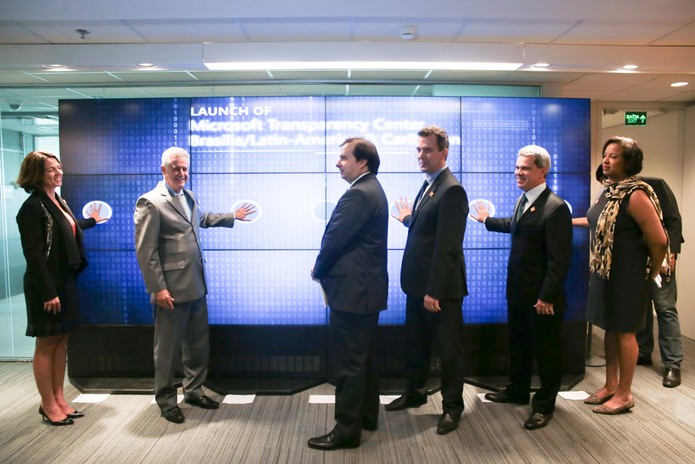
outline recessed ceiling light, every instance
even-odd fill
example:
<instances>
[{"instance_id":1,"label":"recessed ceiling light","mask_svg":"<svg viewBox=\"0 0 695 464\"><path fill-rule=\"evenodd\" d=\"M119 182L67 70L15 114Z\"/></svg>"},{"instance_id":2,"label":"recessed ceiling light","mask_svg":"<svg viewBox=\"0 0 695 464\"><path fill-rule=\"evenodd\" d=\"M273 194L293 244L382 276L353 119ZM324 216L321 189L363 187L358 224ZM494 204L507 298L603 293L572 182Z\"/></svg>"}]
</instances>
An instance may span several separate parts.
<instances>
[{"instance_id":1,"label":"recessed ceiling light","mask_svg":"<svg viewBox=\"0 0 695 464\"><path fill-rule=\"evenodd\" d=\"M136 64L138 67L147 68L155 67L156 65L153 63L149 63L145 62L143 63L138 63Z\"/></svg>"},{"instance_id":2,"label":"recessed ceiling light","mask_svg":"<svg viewBox=\"0 0 695 464\"><path fill-rule=\"evenodd\" d=\"M629 64L622 66L621 69L628 70L635 70L639 68L639 66L634 64Z\"/></svg>"},{"instance_id":3,"label":"recessed ceiling light","mask_svg":"<svg viewBox=\"0 0 695 464\"><path fill-rule=\"evenodd\" d=\"M550 63L541 62L531 65L535 68L545 68L550 67Z\"/></svg>"},{"instance_id":4,"label":"recessed ceiling light","mask_svg":"<svg viewBox=\"0 0 695 464\"><path fill-rule=\"evenodd\" d=\"M45 65L41 65L45 68L52 69L57 69L62 68L65 66L62 64L43 64Z\"/></svg>"},{"instance_id":5,"label":"recessed ceiling light","mask_svg":"<svg viewBox=\"0 0 695 464\"><path fill-rule=\"evenodd\" d=\"M401 39L406 40L412 40L416 38L416 27L414 26L405 26L407 27L403 27L400 31L400 35Z\"/></svg>"},{"instance_id":6,"label":"recessed ceiling light","mask_svg":"<svg viewBox=\"0 0 695 464\"><path fill-rule=\"evenodd\" d=\"M688 82L682 81L680 82L675 82L671 84L671 87L680 87L687 86L688 84Z\"/></svg>"}]
</instances>

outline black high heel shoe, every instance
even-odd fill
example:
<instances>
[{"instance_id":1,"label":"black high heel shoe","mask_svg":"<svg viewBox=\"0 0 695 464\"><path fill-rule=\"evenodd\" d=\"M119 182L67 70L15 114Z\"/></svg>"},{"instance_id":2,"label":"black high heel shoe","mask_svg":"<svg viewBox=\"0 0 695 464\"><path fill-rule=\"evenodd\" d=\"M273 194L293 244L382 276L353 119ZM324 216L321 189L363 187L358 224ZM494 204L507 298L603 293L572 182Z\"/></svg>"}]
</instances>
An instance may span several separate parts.
<instances>
[{"instance_id":1,"label":"black high heel shoe","mask_svg":"<svg viewBox=\"0 0 695 464\"><path fill-rule=\"evenodd\" d=\"M85 414L84 412L73 409L73 412L67 414L67 418L73 419L80 418L85 416Z\"/></svg>"},{"instance_id":2,"label":"black high heel shoe","mask_svg":"<svg viewBox=\"0 0 695 464\"><path fill-rule=\"evenodd\" d=\"M72 419L66 416L65 418L59 421L54 421L52 420L46 415L41 406L40 405L38 411L42 418L43 420L48 422L49 423L54 426L60 426L71 425L75 422Z\"/></svg>"}]
</instances>

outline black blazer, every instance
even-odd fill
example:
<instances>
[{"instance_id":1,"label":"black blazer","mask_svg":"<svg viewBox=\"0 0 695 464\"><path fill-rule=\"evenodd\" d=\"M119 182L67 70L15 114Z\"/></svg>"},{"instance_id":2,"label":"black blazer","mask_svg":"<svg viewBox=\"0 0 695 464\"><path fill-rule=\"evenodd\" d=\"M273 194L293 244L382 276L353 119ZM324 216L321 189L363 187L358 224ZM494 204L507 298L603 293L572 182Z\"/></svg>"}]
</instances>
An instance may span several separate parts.
<instances>
[{"instance_id":1,"label":"black blazer","mask_svg":"<svg viewBox=\"0 0 695 464\"><path fill-rule=\"evenodd\" d=\"M329 307L334 310L360 314L368 314L386 309L388 290L387 250L388 222L389 218L387 198L375 175L370 173L359 179L339 200L326 227L321 243L321 248L316 260L313 271L313 277L319 280L326 294Z\"/></svg>"},{"instance_id":2,"label":"black blazer","mask_svg":"<svg viewBox=\"0 0 695 464\"><path fill-rule=\"evenodd\" d=\"M401 288L408 296L421 297L427 295L439 299L460 299L467 295L466 271L463 250L463 242L469 209L467 195L464 189L448 168L438 176L413 213L405 218L403 223L409 228L401 269Z\"/></svg>"},{"instance_id":3,"label":"black blazer","mask_svg":"<svg viewBox=\"0 0 695 464\"><path fill-rule=\"evenodd\" d=\"M508 261L507 288L506 296L509 303L521 306L534 306L538 299L554 305L556 312L566 309L566 301L564 284L571 260L572 236L573 232L570 211L565 202L547 187L541 194L528 208L512 229L511 218L500 218L488 217L485 222L487 230L512 234L510 257Z\"/></svg>"},{"instance_id":4,"label":"black blazer","mask_svg":"<svg viewBox=\"0 0 695 464\"><path fill-rule=\"evenodd\" d=\"M63 214L49 197L42 191L35 191L25 200L18 213L16 218L19 229L23 251L26 261L25 285L37 289L45 302L58 296L57 288L62 287L65 277L77 275L87 264L82 243L82 230L93 227L97 224L94 218L82 219L77 219L63 199L56 194L57 199L76 222L76 234L73 235L70 224ZM53 224L51 236L51 250L47 260L45 254L47 245L47 221L42 204L53 219Z\"/></svg>"},{"instance_id":5,"label":"black blazer","mask_svg":"<svg viewBox=\"0 0 695 464\"><path fill-rule=\"evenodd\" d=\"M681 252L681 244L685 242L682 233L682 221L675 196L669 186L663 179L654 177L642 177L640 178L652 187L658 199L662 209L663 215L663 221L670 240L670 252L677 254Z\"/></svg>"}]
</instances>

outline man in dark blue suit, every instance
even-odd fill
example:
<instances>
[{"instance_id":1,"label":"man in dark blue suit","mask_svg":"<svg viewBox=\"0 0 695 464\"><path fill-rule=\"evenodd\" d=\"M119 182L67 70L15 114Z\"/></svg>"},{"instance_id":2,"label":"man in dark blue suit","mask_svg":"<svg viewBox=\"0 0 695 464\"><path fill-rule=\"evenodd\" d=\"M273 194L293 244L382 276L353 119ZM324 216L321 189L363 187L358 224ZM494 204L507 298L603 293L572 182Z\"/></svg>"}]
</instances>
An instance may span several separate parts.
<instances>
[{"instance_id":1,"label":"man in dark blue suit","mask_svg":"<svg viewBox=\"0 0 695 464\"><path fill-rule=\"evenodd\" d=\"M387 255L388 203L384 192L376 177L380 163L378 152L371 142L362 138L351 138L343 142L337 166L343 179L350 183L350 187L339 200L326 227L318 256L312 271L312 278L319 281L326 295L330 311L329 328L331 371L336 387L335 417L336 425L329 434L309 439L308 446L315 449L326 450L359 447L362 429L373 431L377 429L379 409L379 381L375 358L375 349L379 312L386 309L388 289Z\"/></svg>"},{"instance_id":2,"label":"man in dark blue suit","mask_svg":"<svg viewBox=\"0 0 695 464\"><path fill-rule=\"evenodd\" d=\"M411 208L407 201L396 203L400 213L397 218L409 229L401 269L401 286L406 296L406 342L405 363L409 378L406 393L386 406L386 410L393 411L420 406L426 402L426 383L429 372L432 339L436 340L441 360L441 387L443 413L438 422L437 434L446 434L456 429L464 409L463 394L464 373L462 333L463 329L462 302L467 293L465 262L462 248L468 212L467 193L446 165L449 144L447 132L435 125L420 129L417 150L420 170L426 174L426 179Z\"/></svg>"},{"instance_id":3,"label":"man in dark blue suit","mask_svg":"<svg viewBox=\"0 0 695 464\"><path fill-rule=\"evenodd\" d=\"M564 285L571 259L572 235L571 213L566 203L546 186L546 177L551 165L550 154L542 147L530 145L519 150L515 170L516 185L525 192L517 202L513 217L503 218L490 217L488 211L481 205L475 205L477 213L476 219L485 224L487 230L512 234L511 249L508 263L507 286L509 345L511 370L510 383L503 392L487 393L484 397L492 402L529 404L533 362L535 355L541 385L532 402L532 413L523 426L529 430L545 427L553 416L556 398L561 386L562 376L562 329L566 303Z\"/></svg>"}]
</instances>

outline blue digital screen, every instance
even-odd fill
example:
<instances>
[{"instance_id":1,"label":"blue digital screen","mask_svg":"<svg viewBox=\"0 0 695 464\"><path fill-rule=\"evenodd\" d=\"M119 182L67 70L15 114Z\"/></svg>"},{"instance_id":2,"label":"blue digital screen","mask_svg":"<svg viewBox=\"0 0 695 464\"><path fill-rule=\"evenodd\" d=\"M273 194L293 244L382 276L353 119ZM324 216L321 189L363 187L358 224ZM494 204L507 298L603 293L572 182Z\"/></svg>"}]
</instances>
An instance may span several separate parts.
<instances>
[{"instance_id":1,"label":"blue digital screen","mask_svg":"<svg viewBox=\"0 0 695 464\"><path fill-rule=\"evenodd\" d=\"M152 312L135 256L133 216L135 201L159 182L161 153L171 145L183 146L191 152L191 171L188 187L196 193L202 211L227 213L248 202L258 209L249 222L237 222L234 228L211 228L200 231L205 254L210 324L239 325L325 325L326 313L319 286L309 278L328 217L348 186L335 168L341 143L348 137L364 136L376 143L381 159L379 177L394 215L396 199L413 199L424 180L416 159L417 131L430 123L445 128L450 135L448 165L467 191L472 213L476 202L484 202L499 217L510 216L520 192L512 175L518 149L529 144L543 145L551 153L553 165L547 185L567 201L576 216L584 216L589 204L590 154L589 101L580 99L417 97L220 97L180 99L66 100L60 103L60 139L65 178L62 193L78 216L89 201L105 201L114 213L108 222L84 232L89 266L80 277L83 322L91 324L152 324ZM487 232L484 226L469 218L464 243L469 293L464 302L464 322L471 324L505 323L506 319L505 282L510 235ZM405 296L400 288L400 266L408 230L393 218L389 220L388 253L389 289L388 310L381 313L380 324L402 324L405 319ZM574 239L574 255L567 286L569 305L567 320L583 319L587 282L587 234L576 233Z\"/></svg>"}]
</instances>

